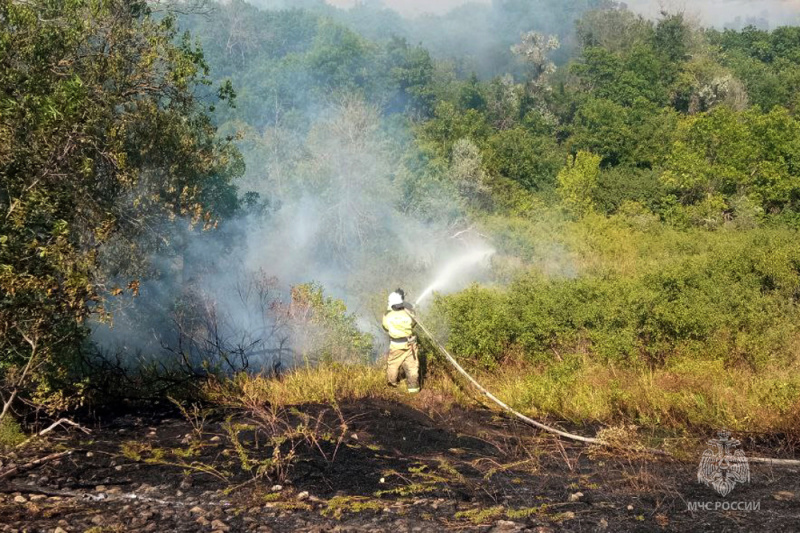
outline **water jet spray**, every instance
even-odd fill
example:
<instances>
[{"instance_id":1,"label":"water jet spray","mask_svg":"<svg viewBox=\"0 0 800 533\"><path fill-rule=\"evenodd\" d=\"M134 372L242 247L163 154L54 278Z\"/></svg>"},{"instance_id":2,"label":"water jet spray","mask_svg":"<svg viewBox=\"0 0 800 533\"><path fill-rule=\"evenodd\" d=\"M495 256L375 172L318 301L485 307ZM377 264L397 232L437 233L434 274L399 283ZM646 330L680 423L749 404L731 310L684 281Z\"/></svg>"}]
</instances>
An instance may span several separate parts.
<instances>
[{"instance_id":1,"label":"water jet spray","mask_svg":"<svg viewBox=\"0 0 800 533\"><path fill-rule=\"evenodd\" d=\"M474 266L478 265L487 260L497 252L490 248L482 248L478 250L472 250L455 258L446 264L434 281L424 290L415 303L415 307L417 306L427 298L436 290L447 286L456 275L465 271Z\"/></svg>"}]
</instances>

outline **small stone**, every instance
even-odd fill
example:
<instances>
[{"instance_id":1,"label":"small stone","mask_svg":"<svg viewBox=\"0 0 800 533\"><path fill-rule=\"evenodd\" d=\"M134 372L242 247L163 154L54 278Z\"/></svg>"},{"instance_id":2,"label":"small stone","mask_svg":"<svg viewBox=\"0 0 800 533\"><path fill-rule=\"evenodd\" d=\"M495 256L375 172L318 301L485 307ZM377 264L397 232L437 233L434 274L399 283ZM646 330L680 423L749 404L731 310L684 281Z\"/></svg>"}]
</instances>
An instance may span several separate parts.
<instances>
[{"instance_id":1,"label":"small stone","mask_svg":"<svg viewBox=\"0 0 800 533\"><path fill-rule=\"evenodd\" d=\"M64 529L59 526L60 527L56 527L53 533L67 533Z\"/></svg>"},{"instance_id":2,"label":"small stone","mask_svg":"<svg viewBox=\"0 0 800 533\"><path fill-rule=\"evenodd\" d=\"M626 509L629 511L633 511L634 510L634 506L630 504L629 504Z\"/></svg>"},{"instance_id":3,"label":"small stone","mask_svg":"<svg viewBox=\"0 0 800 533\"><path fill-rule=\"evenodd\" d=\"M108 488L104 485L99 485L95 487L95 491L98 492L105 492L107 489Z\"/></svg>"},{"instance_id":4,"label":"small stone","mask_svg":"<svg viewBox=\"0 0 800 533\"><path fill-rule=\"evenodd\" d=\"M309 492L305 491L301 492L297 495L297 500L299 501L303 501L309 498L310 495Z\"/></svg>"},{"instance_id":5,"label":"small stone","mask_svg":"<svg viewBox=\"0 0 800 533\"><path fill-rule=\"evenodd\" d=\"M584 496L585 495L581 492L577 492L572 494L569 496L569 501L572 502L576 502L581 500Z\"/></svg>"},{"instance_id":6,"label":"small stone","mask_svg":"<svg viewBox=\"0 0 800 533\"><path fill-rule=\"evenodd\" d=\"M29 497L30 501L38 501L46 499L47 497L46 495L38 494L37 495L33 495Z\"/></svg>"},{"instance_id":7,"label":"small stone","mask_svg":"<svg viewBox=\"0 0 800 533\"><path fill-rule=\"evenodd\" d=\"M220 520L214 520L211 522L211 526L213 530L222 531L229 531L230 527Z\"/></svg>"},{"instance_id":8,"label":"small stone","mask_svg":"<svg viewBox=\"0 0 800 533\"><path fill-rule=\"evenodd\" d=\"M122 471L123 467L122 465L118 465L114 467L114 470L118 472L121 471Z\"/></svg>"},{"instance_id":9,"label":"small stone","mask_svg":"<svg viewBox=\"0 0 800 533\"><path fill-rule=\"evenodd\" d=\"M17 503L26 503L27 501L27 500L24 496L20 495L16 495L14 498L14 502Z\"/></svg>"},{"instance_id":10,"label":"small stone","mask_svg":"<svg viewBox=\"0 0 800 533\"><path fill-rule=\"evenodd\" d=\"M276 492L281 491L283 488L283 486L278 484L272 486L271 491Z\"/></svg>"},{"instance_id":11,"label":"small stone","mask_svg":"<svg viewBox=\"0 0 800 533\"><path fill-rule=\"evenodd\" d=\"M524 526L515 522L511 521L503 520L499 520L495 523L495 527L491 531L491 533L507 533L520 531Z\"/></svg>"},{"instance_id":12,"label":"small stone","mask_svg":"<svg viewBox=\"0 0 800 533\"><path fill-rule=\"evenodd\" d=\"M208 519L207 520L204 516L200 516L195 522L200 525L203 526L205 526L209 524L210 523Z\"/></svg>"},{"instance_id":13,"label":"small stone","mask_svg":"<svg viewBox=\"0 0 800 533\"><path fill-rule=\"evenodd\" d=\"M217 442L221 441L221 438L219 436L215 436L210 439L211 442Z\"/></svg>"},{"instance_id":14,"label":"small stone","mask_svg":"<svg viewBox=\"0 0 800 533\"><path fill-rule=\"evenodd\" d=\"M89 458L93 457L94 455L94 453L90 451L86 453L86 457Z\"/></svg>"},{"instance_id":15,"label":"small stone","mask_svg":"<svg viewBox=\"0 0 800 533\"><path fill-rule=\"evenodd\" d=\"M203 514L206 512L201 507L197 506L193 507L190 510L191 513L199 514Z\"/></svg>"},{"instance_id":16,"label":"small stone","mask_svg":"<svg viewBox=\"0 0 800 533\"><path fill-rule=\"evenodd\" d=\"M355 433L351 435L351 438L355 440L358 440L358 435Z\"/></svg>"},{"instance_id":17,"label":"small stone","mask_svg":"<svg viewBox=\"0 0 800 533\"><path fill-rule=\"evenodd\" d=\"M795 493L788 491L779 491L772 495L773 499L780 501L791 501L795 499Z\"/></svg>"}]
</instances>

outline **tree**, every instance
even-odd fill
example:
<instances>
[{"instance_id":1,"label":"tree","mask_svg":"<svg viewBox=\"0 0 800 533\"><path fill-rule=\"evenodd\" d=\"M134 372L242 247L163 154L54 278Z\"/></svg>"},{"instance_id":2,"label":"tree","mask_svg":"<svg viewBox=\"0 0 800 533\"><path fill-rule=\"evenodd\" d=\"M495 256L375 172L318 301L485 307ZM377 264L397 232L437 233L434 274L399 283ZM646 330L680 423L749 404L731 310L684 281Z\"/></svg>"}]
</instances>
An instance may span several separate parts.
<instances>
[{"instance_id":1,"label":"tree","mask_svg":"<svg viewBox=\"0 0 800 533\"><path fill-rule=\"evenodd\" d=\"M487 168L494 173L512 180L532 191L541 191L552 190L558 170L562 163L563 153L551 137L534 135L519 126L509 130L499 131L488 140L488 153L486 159Z\"/></svg>"},{"instance_id":2,"label":"tree","mask_svg":"<svg viewBox=\"0 0 800 533\"><path fill-rule=\"evenodd\" d=\"M767 114L755 109L742 114L725 107L719 107L707 113L699 114L681 121L677 137L666 160L662 180L684 205L691 206L703 202L712 197L717 198L716 204L721 211L730 210L733 202L744 196L751 196L768 213L779 213L786 210L796 211L800 206L800 189L797 178L800 168L800 123L784 109L776 108Z\"/></svg>"},{"instance_id":3,"label":"tree","mask_svg":"<svg viewBox=\"0 0 800 533\"><path fill-rule=\"evenodd\" d=\"M487 104L487 100L479 80L476 74L473 72L469 79L461 86L458 98L459 104L462 109L469 110L471 109L480 111L484 111Z\"/></svg>"},{"instance_id":4,"label":"tree","mask_svg":"<svg viewBox=\"0 0 800 533\"><path fill-rule=\"evenodd\" d=\"M600 174L600 163L602 158L589 152L580 151L573 157L567 159L567 166L558 173L559 194L567 207L579 217L594 211L593 198Z\"/></svg>"},{"instance_id":5,"label":"tree","mask_svg":"<svg viewBox=\"0 0 800 533\"><path fill-rule=\"evenodd\" d=\"M126 257L146 257L148 251L166 246L165 233L155 228L180 221L198 228L211 228L218 217L229 215L236 209L236 193L229 181L241 170L237 153L230 144L218 142L206 111L195 97L195 90L208 82L202 52L185 36L178 41L173 16L153 18L145 2L121 0L79 0L67 3L51 0L0 3L0 137L4 138L0 152L0 355L0 386L6 403L24 393L57 408L78 400L71 364L86 334L86 320L92 315L103 317L105 294L123 290L109 285L108 274L128 274ZM122 239L128 252L102 270L98 267L104 245L114 239ZM223 97L233 95L229 85L220 90Z\"/></svg>"},{"instance_id":6,"label":"tree","mask_svg":"<svg viewBox=\"0 0 800 533\"><path fill-rule=\"evenodd\" d=\"M556 68L554 63L550 60L549 56L550 52L557 50L560 46L559 39L553 35L547 36L534 31L525 33L521 37L521 42L512 47L512 52L519 57L530 68L529 80L530 86L534 91L538 89L546 86L549 76L555 72Z\"/></svg>"},{"instance_id":7,"label":"tree","mask_svg":"<svg viewBox=\"0 0 800 533\"><path fill-rule=\"evenodd\" d=\"M432 114L435 101L435 94L433 88L434 66L433 61L428 51L421 47L409 47L405 41L394 39L388 47L389 63L389 70L393 88L397 88L396 103L389 108L396 111L403 111L414 117L428 118Z\"/></svg>"},{"instance_id":8,"label":"tree","mask_svg":"<svg viewBox=\"0 0 800 533\"><path fill-rule=\"evenodd\" d=\"M485 207L489 204L490 196L490 191L483 168L480 149L468 139L461 139L454 145L449 172L450 178L455 185L460 195L465 201Z\"/></svg>"},{"instance_id":9,"label":"tree","mask_svg":"<svg viewBox=\"0 0 800 533\"><path fill-rule=\"evenodd\" d=\"M354 97L342 100L327 119L319 122L310 131L307 143L308 158L300 168L306 190L319 200L319 228L314 238L313 249L324 253L332 263L348 266L357 264L357 257L371 245L383 240L388 222L387 212L399 196L390 178L392 170L389 148L381 131L377 109Z\"/></svg>"},{"instance_id":10,"label":"tree","mask_svg":"<svg viewBox=\"0 0 800 533\"><path fill-rule=\"evenodd\" d=\"M370 72L370 62L376 52L375 45L366 41L347 28L323 20L317 34L313 47L309 52L307 58L307 64L313 74L315 81L321 92L341 91L346 92L357 90L366 91L368 95L374 80Z\"/></svg>"},{"instance_id":11,"label":"tree","mask_svg":"<svg viewBox=\"0 0 800 533\"><path fill-rule=\"evenodd\" d=\"M576 24L578 37L583 47L600 47L614 53L621 53L626 52L633 48L647 43L652 37L654 31L652 22L626 9L606 9L590 11L584 14Z\"/></svg>"}]
</instances>

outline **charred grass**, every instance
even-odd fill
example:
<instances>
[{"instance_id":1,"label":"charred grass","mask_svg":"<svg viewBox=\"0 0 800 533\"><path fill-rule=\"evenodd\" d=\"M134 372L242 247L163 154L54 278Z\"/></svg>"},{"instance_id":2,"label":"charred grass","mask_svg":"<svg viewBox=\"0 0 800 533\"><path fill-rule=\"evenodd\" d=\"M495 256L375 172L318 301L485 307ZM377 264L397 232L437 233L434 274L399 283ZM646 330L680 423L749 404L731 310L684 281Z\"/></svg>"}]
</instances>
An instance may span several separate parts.
<instances>
[{"instance_id":1,"label":"charred grass","mask_svg":"<svg viewBox=\"0 0 800 533\"><path fill-rule=\"evenodd\" d=\"M60 436L3 454L4 463L23 462L55 447L76 450L69 458L47 464L11 482L0 498L1 522L19 528L51 530L63 522L79 530L97 527L145 531L156 522L161 530L202 531L215 519L233 531L257 531L259 526L278 531L306 530L341 523L354 530L453 529L478 530L507 520L525 528L636 530L725 530L749 525L764 530L785 528L794 517L790 503L771 498L777 489L800 493L796 473L753 465L753 483L740 489L739 498L769 503L769 516L717 514L702 517L686 512L686 501L714 499L713 493L696 482L696 461L708 434L674 426L669 440L653 426L638 425L625 411L576 427L572 417L558 417L558 411L525 407L515 395L510 374L480 377L515 406L581 433L600 436L616 445L615 449L588 447L552 438L482 405L479 398L442 372L432 372L421 395L413 396L384 387L381 368L361 366L324 366L313 369L300 369L279 379L241 376L231 381L209 383L204 404L174 402L96 424L93 436ZM746 449L790 455L792 451L783 435L750 435L743 439ZM671 457L651 456L642 449L656 441L682 452ZM589 381L594 388L602 385L602 374ZM28 499L24 505L13 500L18 494ZM47 495L47 499L30 501L33 494ZM533 378L518 373L519 382Z\"/></svg>"}]
</instances>

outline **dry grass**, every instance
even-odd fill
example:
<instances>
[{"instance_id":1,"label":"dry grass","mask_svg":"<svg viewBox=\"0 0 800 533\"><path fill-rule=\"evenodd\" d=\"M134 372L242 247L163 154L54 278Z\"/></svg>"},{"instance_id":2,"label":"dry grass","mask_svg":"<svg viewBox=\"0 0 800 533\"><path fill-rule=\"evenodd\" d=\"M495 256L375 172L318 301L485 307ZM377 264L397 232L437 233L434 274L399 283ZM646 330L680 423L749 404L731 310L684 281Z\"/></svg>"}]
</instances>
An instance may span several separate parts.
<instances>
[{"instance_id":1,"label":"dry grass","mask_svg":"<svg viewBox=\"0 0 800 533\"><path fill-rule=\"evenodd\" d=\"M386 387L384 370L376 366L364 365L321 364L313 367L300 367L276 379L268 376L241 374L228 383L214 383L206 390L211 399L221 403L235 397L238 404L254 405L290 406L312 403L323 404L357 400L370 397L386 397L394 392Z\"/></svg>"},{"instance_id":2,"label":"dry grass","mask_svg":"<svg viewBox=\"0 0 800 533\"><path fill-rule=\"evenodd\" d=\"M608 425L633 424L647 429L683 431L713 430L724 427L738 432L777 433L799 436L797 422L800 411L800 365L767 368L758 372L740 368L727 368L719 361L681 361L659 370L620 369L591 362L580 365L576 371L554 372L548 371L508 374L485 378L486 384L514 407L537 416L552 416L578 423L600 423Z\"/></svg>"},{"instance_id":3,"label":"dry grass","mask_svg":"<svg viewBox=\"0 0 800 533\"><path fill-rule=\"evenodd\" d=\"M599 424L609 427L637 427L642 434L679 441L690 435L703 435L723 427L738 432L770 434L783 433L794 439L800 438L800 365L753 370L725 367L720 361L677 361L660 370L622 369L596 363L580 355L565 357L564 362L540 367L510 364L502 371L475 376L479 381L513 407L533 417L565 420L578 425ZM433 374L426 380L422 394L410 397L401 388L391 389L386 386L382 365L326 365L297 369L278 380L267 377L240 375L229 383L210 387L208 395L219 403L235 398L238 405L266 405L283 407L313 403L334 404L370 398L384 398L407 402L432 416L448 411L453 405L472 407L485 400L471 389L441 370L435 362Z\"/></svg>"}]
</instances>

